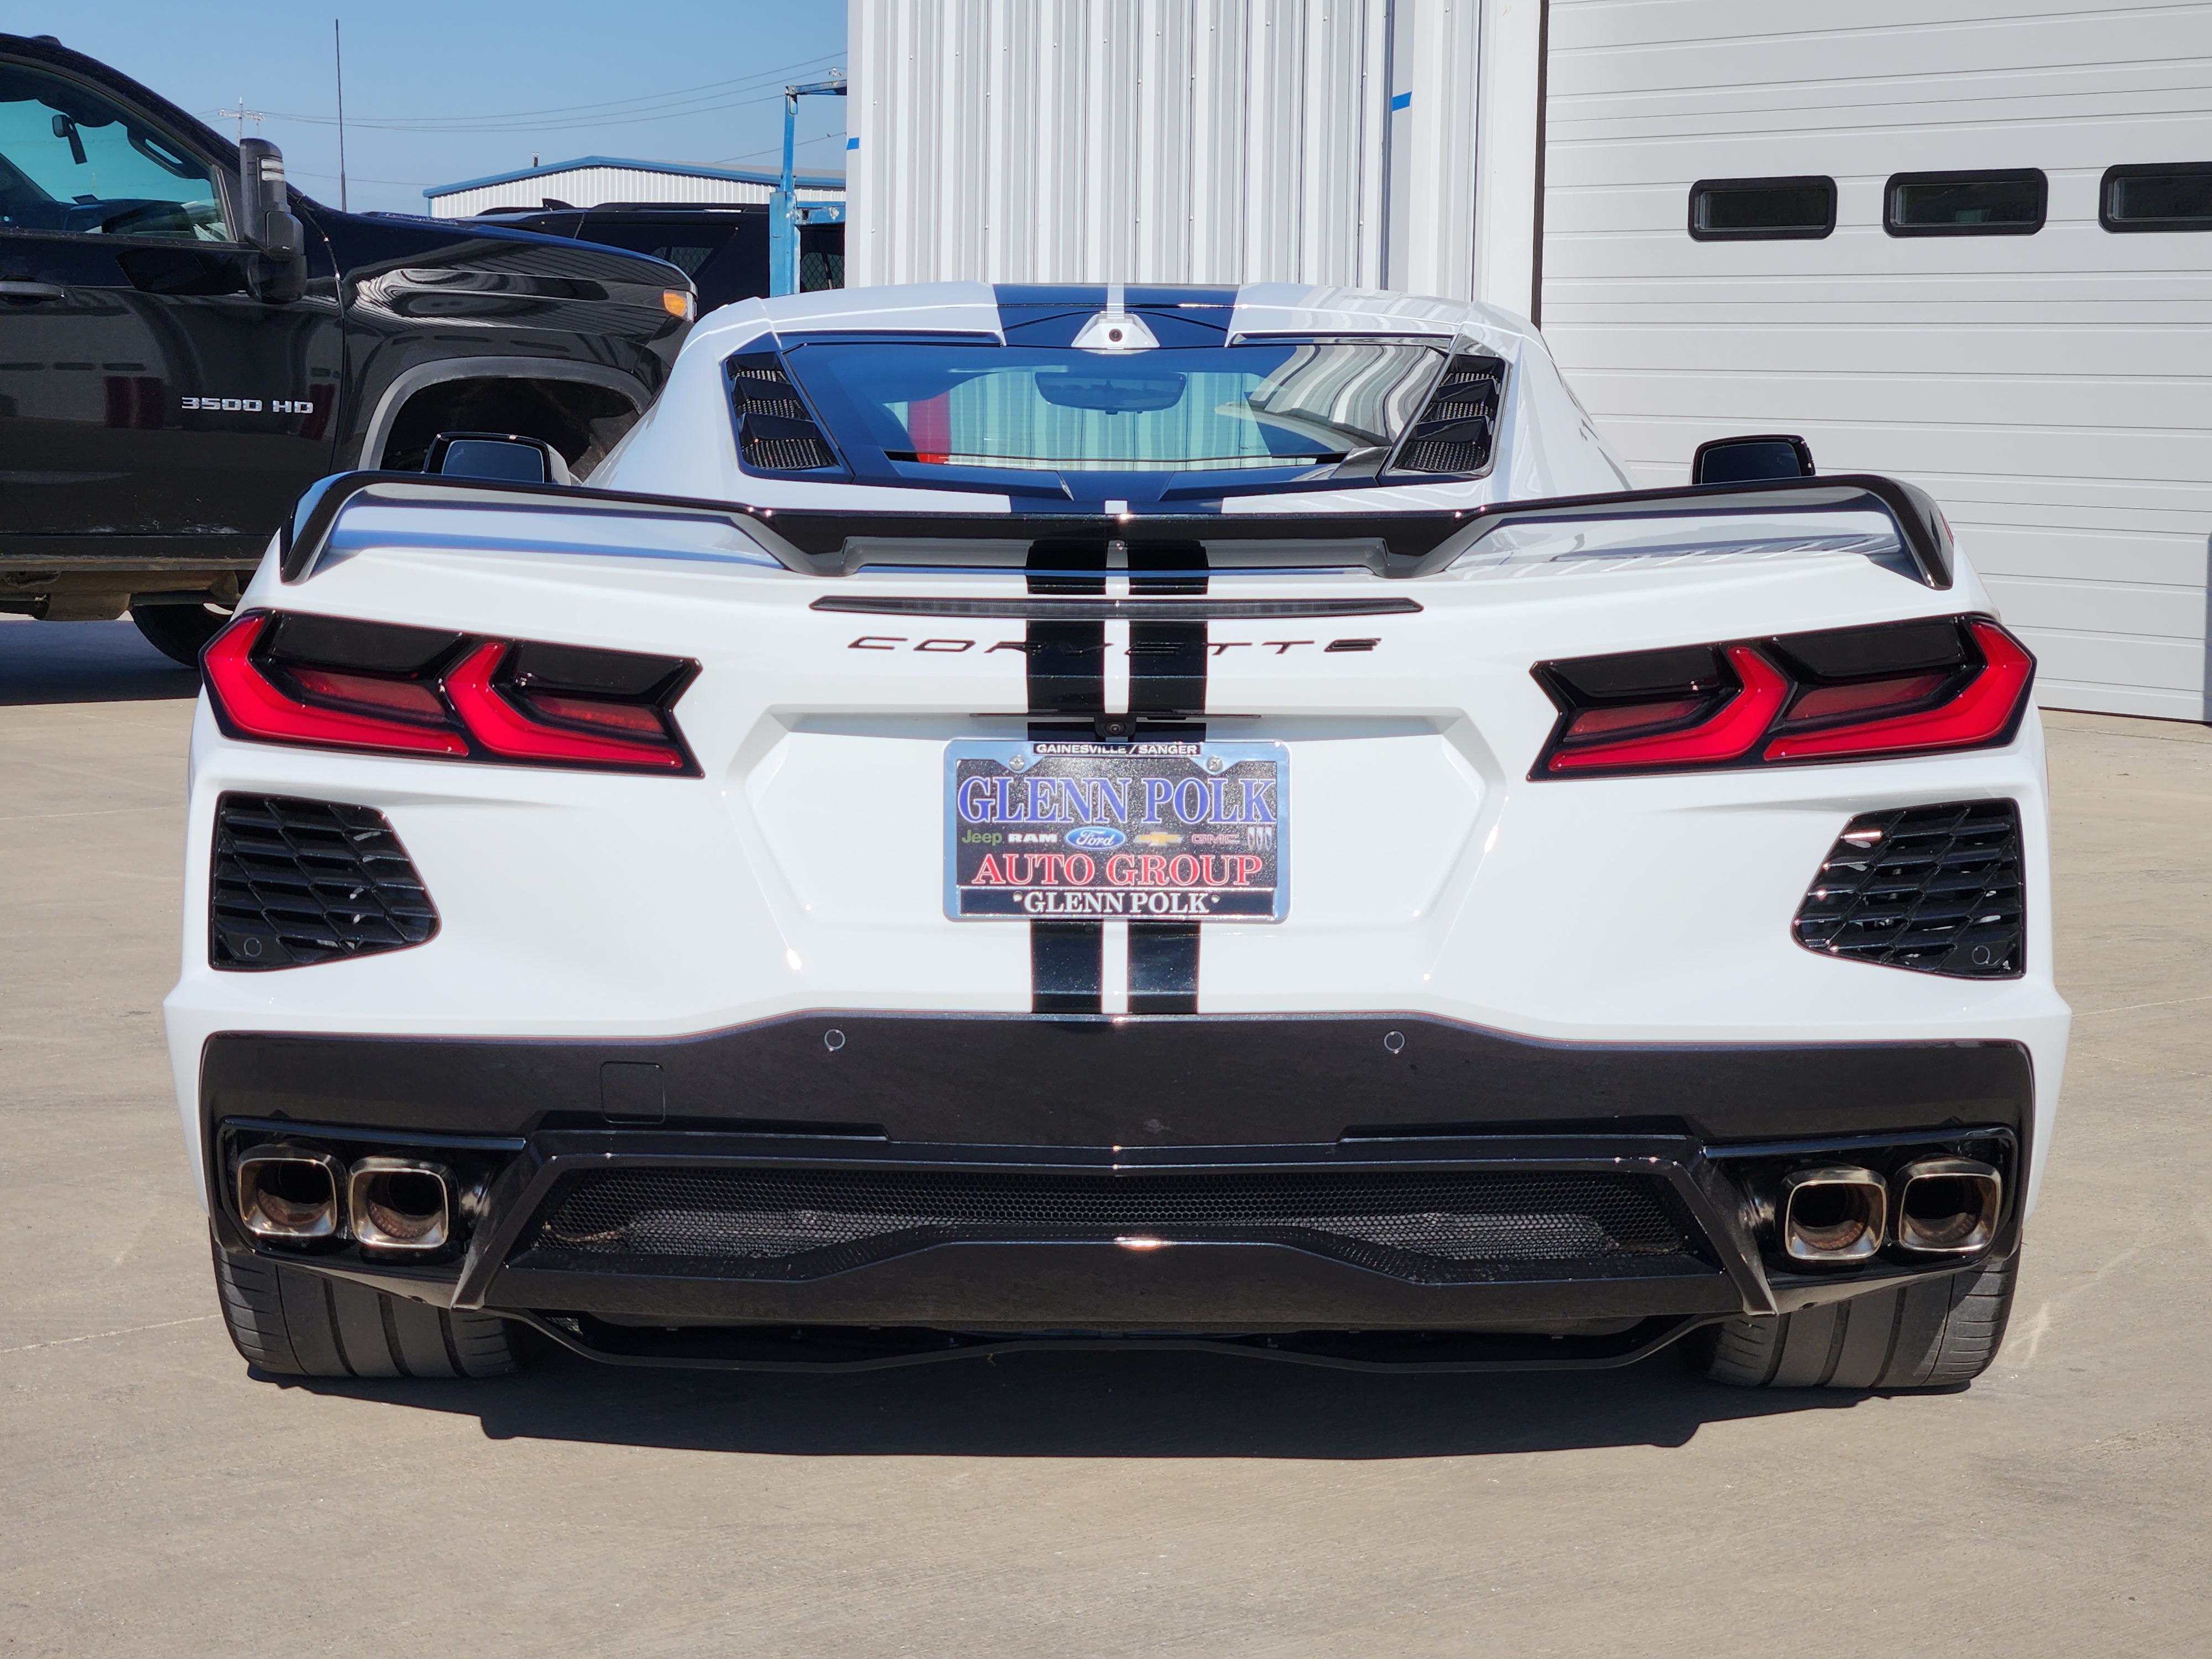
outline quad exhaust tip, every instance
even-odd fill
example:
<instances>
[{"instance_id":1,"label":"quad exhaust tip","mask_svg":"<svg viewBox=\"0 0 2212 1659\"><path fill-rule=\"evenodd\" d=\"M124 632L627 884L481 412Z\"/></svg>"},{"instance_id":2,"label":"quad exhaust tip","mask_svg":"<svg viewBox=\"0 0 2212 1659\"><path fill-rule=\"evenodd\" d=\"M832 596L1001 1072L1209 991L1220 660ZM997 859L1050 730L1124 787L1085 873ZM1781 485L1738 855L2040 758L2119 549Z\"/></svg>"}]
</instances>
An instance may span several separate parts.
<instances>
[{"instance_id":1,"label":"quad exhaust tip","mask_svg":"<svg viewBox=\"0 0 2212 1659\"><path fill-rule=\"evenodd\" d=\"M1874 1257L1883 1245L1887 1207L1887 1185L1880 1173L1852 1165L1798 1170L1784 1176L1779 1231L1786 1255L1794 1261L1829 1265L1858 1263Z\"/></svg>"},{"instance_id":2,"label":"quad exhaust tip","mask_svg":"<svg viewBox=\"0 0 2212 1659\"><path fill-rule=\"evenodd\" d=\"M442 1164L388 1157L367 1157L353 1163L348 1182L348 1203L354 1237L363 1248L381 1253L428 1254L445 1249L454 1238L458 1191L452 1171Z\"/></svg>"},{"instance_id":3,"label":"quad exhaust tip","mask_svg":"<svg viewBox=\"0 0 2212 1659\"><path fill-rule=\"evenodd\" d=\"M2002 1188L1998 1171L1989 1164L1965 1158L1941 1157L1920 1159L1899 1169L1896 1238L1899 1247L1920 1255L1968 1256L1986 1249L1995 1238L2000 1212Z\"/></svg>"},{"instance_id":4,"label":"quad exhaust tip","mask_svg":"<svg viewBox=\"0 0 2212 1659\"><path fill-rule=\"evenodd\" d=\"M347 1177L344 1164L329 1154L278 1144L256 1147L240 1157L236 1170L238 1210L244 1228L257 1239L272 1243L306 1243L336 1238L341 1230L340 1196Z\"/></svg>"}]
</instances>

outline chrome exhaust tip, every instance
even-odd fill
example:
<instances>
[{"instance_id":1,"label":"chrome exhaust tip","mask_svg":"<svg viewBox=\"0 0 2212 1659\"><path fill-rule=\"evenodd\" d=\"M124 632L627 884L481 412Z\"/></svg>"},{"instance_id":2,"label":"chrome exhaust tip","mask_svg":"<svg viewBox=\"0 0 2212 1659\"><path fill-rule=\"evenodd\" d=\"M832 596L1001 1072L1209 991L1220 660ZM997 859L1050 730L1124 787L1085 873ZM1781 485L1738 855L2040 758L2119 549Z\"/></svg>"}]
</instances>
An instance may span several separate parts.
<instances>
[{"instance_id":1,"label":"chrome exhaust tip","mask_svg":"<svg viewBox=\"0 0 2212 1659\"><path fill-rule=\"evenodd\" d=\"M1965 1256L1986 1249L1996 1236L2002 1200L2002 1179L1996 1169L1977 1160L1952 1157L1918 1159L1898 1170L1896 1241L1902 1249L1923 1255Z\"/></svg>"},{"instance_id":2,"label":"chrome exhaust tip","mask_svg":"<svg viewBox=\"0 0 2212 1659\"><path fill-rule=\"evenodd\" d=\"M355 1239L366 1249L380 1252L425 1254L445 1249L454 1238L458 1191L452 1171L442 1164L386 1157L366 1157L354 1162L348 1182L348 1200Z\"/></svg>"},{"instance_id":3,"label":"chrome exhaust tip","mask_svg":"<svg viewBox=\"0 0 2212 1659\"><path fill-rule=\"evenodd\" d=\"M289 1243L313 1243L337 1238L343 1228L339 1199L346 1176L344 1164L330 1154L282 1145L264 1145L240 1153L236 1164L237 1212L244 1229L258 1241Z\"/></svg>"},{"instance_id":4,"label":"chrome exhaust tip","mask_svg":"<svg viewBox=\"0 0 2212 1659\"><path fill-rule=\"evenodd\" d=\"M1793 1261L1828 1265L1858 1263L1872 1258L1882 1246L1887 1208L1887 1186L1881 1176L1870 1170L1850 1165L1797 1170L1784 1176L1779 1231L1785 1254Z\"/></svg>"}]
</instances>

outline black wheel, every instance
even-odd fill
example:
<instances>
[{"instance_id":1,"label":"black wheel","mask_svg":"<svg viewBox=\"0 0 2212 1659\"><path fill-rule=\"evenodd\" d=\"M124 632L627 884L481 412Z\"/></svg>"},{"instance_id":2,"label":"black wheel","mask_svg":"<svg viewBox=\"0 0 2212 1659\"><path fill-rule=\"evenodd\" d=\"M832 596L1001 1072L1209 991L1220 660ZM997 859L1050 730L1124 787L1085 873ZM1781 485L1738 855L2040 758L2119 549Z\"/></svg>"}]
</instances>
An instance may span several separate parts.
<instances>
[{"instance_id":1,"label":"black wheel","mask_svg":"<svg viewBox=\"0 0 2212 1659\"><path fill-rule=\"evenodd\" d=\"M147 641L173 659L188 666L198 666L200 652L229 619L229 614L199 605L160 605L131 611L132 620Z\"/></svg>"},{"instance_id":2,"label":"black wheel","mask_svg":"<svg viewBox=\"0 0 2212 1659\"><path fill-rule=\"evenodd\" d=\"M493 1316L448 1310L391 1296L353 1282L325 1277L257 1257L230 1255L216 1244L212 1254L222 1310L234 1345L250 1364L270 1374L317 1377L487 1377L509 1374L518 1368L507 1323Z\"/></svg>"},{"instance_id":3,"label":"black wheel","mask_svg":"<svg viewBox=\"0 0 2212 1659\"><path fill-rule=\"evenodd\" d=\"M2018 1255L2009 1260L1774 1318L1729 1320L1705 1333L1692 1357L1700 1373L1711 1381L1740 1387L1820 1387L1891 1389L1952 1388L1968 1383L1990 1366L2002 1344L2013 1297Z\"/></svg>"}]
</instances>

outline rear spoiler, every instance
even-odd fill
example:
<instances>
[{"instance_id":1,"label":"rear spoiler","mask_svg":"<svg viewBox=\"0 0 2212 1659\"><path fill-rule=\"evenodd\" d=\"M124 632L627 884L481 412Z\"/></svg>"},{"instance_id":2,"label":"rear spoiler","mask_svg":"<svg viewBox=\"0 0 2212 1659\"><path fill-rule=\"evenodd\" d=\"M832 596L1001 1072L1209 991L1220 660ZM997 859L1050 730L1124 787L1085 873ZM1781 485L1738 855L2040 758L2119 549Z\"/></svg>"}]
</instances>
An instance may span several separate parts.
<instances>
[{"instance_id":1,"label":"rear spoiler","mask_svg":"<svg viewBox=\"0 0 2212 1659\"><path fill-rule=\"evenodd\" d=\"M1389 580L1426 577L1478 552L1505 530L1563 530L1579 524L1646 523L1684 535L1699 520L1879 514L1893 526L1902 568L1930 588L1948 589L1954 579L1950 534L1933 500L1914 486L1876 475L1851 475L1575 496L1442 510L1258 514L929 513L771 507L535 483L512 483L403 472L354 472L325 478L308 491L279 535L280 571L287 584L311 576L343 537L340 521L349 512L375 506L494 512L507 519L496 539L528 547L534 520L561 520L560 532L544 531L549 550L586 550L593 526L628 533L605 550L647 552L657 526L702 556L775 563L799 574L840 578L868 568L1119 569L1131 563L1148 574L1361 568ZM1137 557L1113 562L1115 548ZM433 544L453 544L450 532Z\"/></svg>"}]
</instances>

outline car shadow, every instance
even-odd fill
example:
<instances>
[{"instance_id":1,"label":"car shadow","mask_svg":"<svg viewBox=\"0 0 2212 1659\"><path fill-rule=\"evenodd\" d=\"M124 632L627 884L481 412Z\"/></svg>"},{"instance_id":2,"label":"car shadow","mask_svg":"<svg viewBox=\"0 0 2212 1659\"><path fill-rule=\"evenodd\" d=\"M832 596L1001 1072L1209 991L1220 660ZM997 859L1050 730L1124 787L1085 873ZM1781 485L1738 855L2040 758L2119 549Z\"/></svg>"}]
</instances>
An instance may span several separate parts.
<instances>
[{"instance_id":1,"label":"car shadow","mask_svg":"<svg viewBox=\"0 0 2212 1659\"><path fill-rule=\"evenodd\" d=\"M666 1370L602 1364L547 1346L518 1376L476 1382L266 1380L325 1395L478 1417L486 1437L603 1443L674 1449L823 1456L1214 1457L1358 1460L1472 1455L1631 1445L1683 1446L1707 1423L1806 1411L1848 1409L1867 1396L1839 1390L1739 1390L1703 1382L1668 1350L1624 1370L1499 1375L1379 1374L1336 1370L1257 1358L1159 1352L1010 1353L872 1372L805 1375Z\"/></svg>"},{"instance_id":2,"label":"car shadow","mask_svg":"<svg viewBox=\"0 0 2212 1659\"><path fill-rule=\"evenodd\" d=\"M183 699L197 697L200 683L196 669L179 665L151 646L128 618L106 622L38 622L19 616L0 616L0 706Z\"/></svg>"}]
</instances>

